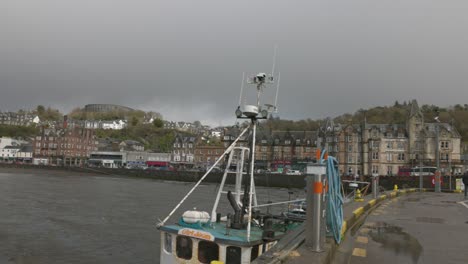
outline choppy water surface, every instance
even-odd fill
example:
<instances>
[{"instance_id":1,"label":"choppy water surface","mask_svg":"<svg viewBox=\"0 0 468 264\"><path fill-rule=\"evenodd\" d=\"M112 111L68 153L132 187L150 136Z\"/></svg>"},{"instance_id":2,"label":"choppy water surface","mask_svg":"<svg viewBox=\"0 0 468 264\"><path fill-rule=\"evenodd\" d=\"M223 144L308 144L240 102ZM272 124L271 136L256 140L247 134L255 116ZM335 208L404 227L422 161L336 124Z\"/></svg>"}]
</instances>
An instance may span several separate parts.
<instances>
[{"instance_id":1,"label":"choppy water surface","mask_svg":"<svg viewBox=\"0 0 468 264\"><path fill-rule=\"evenodd\" d=\"M159 263L159 233L155 227L158 218L163 219L190 189L194 183L163 182L146 179L84 176L58 176L42 175L0 173L0 263ZM202 185L181 208L174 218L169 221L173 222L186 210L195 207L200 210L205 210L210 212L217 186L213 185ZM264 203L269 200L287 200L290 195L287 191L294 191L291 198L302 195L301 190L293 190L273 188L257 188L259 203ZM230 210L227 202L220 204L226 213ZM285 207L276 209L282 211Z\"/></svg>"}]
</instances>

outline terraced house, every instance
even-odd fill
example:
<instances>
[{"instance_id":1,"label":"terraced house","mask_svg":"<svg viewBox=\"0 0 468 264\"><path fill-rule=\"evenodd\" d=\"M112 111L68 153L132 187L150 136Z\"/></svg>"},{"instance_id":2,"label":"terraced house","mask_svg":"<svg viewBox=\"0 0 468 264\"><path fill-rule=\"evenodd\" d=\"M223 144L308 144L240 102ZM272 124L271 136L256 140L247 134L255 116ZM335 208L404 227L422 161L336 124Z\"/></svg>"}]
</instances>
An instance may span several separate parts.
<instances>
[{"instance_id":1,"label":"terraced house","mask_svg":"<svg viewBox=\"0 0 468 264\"><path fill-rule=\"evenodd\" d=\"M314 157L316 148L316 137L317 133L314 131L258 131L256 137L255 160L256 168L261 169L269 169L281 172L285 168L290 168L301 162L311 161ZM223 137L224 147L227 148L234 140L241 131L235 127L230 129L226 129ZM247 135L239 141L239 146L247 146L249 143L249 139Z\"/></svg>"},{"instance_id":2,"label":"terraced house","mask_svg":"<svg viewBox=\"0 0 468 264\"><path fill-rule=\"evenodd\" d=\"M66 122L64 122L64 126L60 128L48 128L42 127L39 135L34 138L33 145L33 158L46 159L48 164L79 166L84 165L87 161L92 151L97 151L98 141L97 141L93 130L77 127L67 127Z\"/></svg>"},{"instance_id":3,"label":"terraced house","mask_svg":"<svg viewBox=\"0 0 468 264\"><path fill-rule=\"evenodd\" d=\"M410 105L406 124L370 124L365 121L361 124L332 124L321 130L319 138L319 144L327 149L331 155L338 158L341 173L349 175L397 175L400 168L405 167L413 167L418 165L429 166L436 166L436 153L439 152L439 163L441 171L445 174L454 173L461 173L462 167L460 159L460 151L461 137L454 126L447 123L426 122L415 99Z\"/></svg>"}]
</instances>

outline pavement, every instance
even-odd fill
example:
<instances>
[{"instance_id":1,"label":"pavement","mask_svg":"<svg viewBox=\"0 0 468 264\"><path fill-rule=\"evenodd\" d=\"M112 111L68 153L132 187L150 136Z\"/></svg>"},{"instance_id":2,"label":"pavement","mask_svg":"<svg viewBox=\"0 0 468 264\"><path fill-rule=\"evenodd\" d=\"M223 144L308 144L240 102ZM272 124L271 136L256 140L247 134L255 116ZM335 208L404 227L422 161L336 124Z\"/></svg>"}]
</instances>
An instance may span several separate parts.
<instances>
[{"instance_id":1,"label":"pavement","mask_svg":"<svg viewBox=\"0 0 468 264\"><path fill-rule=\"evenodd\" d=\"M363 202L357 202L353 201L345 204L343 208L343 214L345 221L343 224L342 233L343 234L351 228L360 218L362 214L369 210L379 202L387 198L396 197L397 194L406 194L406 190L398 192L391 192L381 193L377 199L373 199L372 195L363 196ZM289 252L289 255L285 262L290 264L309 263L329 263L331 260L335 251L337 250L338 246L331 237L327 237L326 242L323 246L323 252L317 253L311 251L304 243L296 250ZM304 238L304 234L302 234L302 238ZM411 190L415 192L415 189ZM267 263L273 263L272 261Z\"/></svg>"},{"instance_id":2,"label":"pavement","mask_svg":"<svg viewBox=\"0 0 468 264\"><path fill-rule=\"evenodd\" d=\"M467 232L468 228L468 201L463 201L463 195L459 193L448 193L416 192L416 188L394 192L389 192L375 200L368 196L364 198L364 202L352 202L345 205L343 213L346 220L343 230L344 237L339 246L329 237L323 248L323 252L319 253L313 252L303 244L297 249L290 253L286 263L382 263L468 263L468 253L465 246L468 242Z\"/></svg>"},{"instance_id":3,"label":"pavement","mask_svg":"<svg viewBox=\"0 0 468 264\"><path fill-rule=\"evenodd\" d=\"M413 193L384 201L364 215L360 221L349 231L341 244L335 251L334 257L331 263L337 264L344 263L377 263L381 264L392 263L445 263L464 264L468 263L468 201L463 201L463 194L423 192L421 193Z\"/></svg>"}]
</instances>

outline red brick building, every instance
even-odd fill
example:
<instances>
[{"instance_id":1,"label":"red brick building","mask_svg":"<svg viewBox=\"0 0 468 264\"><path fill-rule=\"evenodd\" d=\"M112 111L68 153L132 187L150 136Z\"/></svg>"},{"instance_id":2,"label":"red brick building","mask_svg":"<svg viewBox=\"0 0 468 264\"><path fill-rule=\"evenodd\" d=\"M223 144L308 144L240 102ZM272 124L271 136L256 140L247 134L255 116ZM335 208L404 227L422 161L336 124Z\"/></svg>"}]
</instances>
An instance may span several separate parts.
<instances>
[{"instance_id":1,"label":"red brick building","mask_svg":"<svg viewBox=\"0 0 468 264\"><path fill-rule=\"evenodd\" d=\"M42 127L40 134L35 137L33 143L33 157L38 158L47 159L49 164L75 166L80 166L85 164L89 156L92 151L97 151L97 147L98 143L93 130L78 127L57 129L53 128L46 128Z\"/></svg>"},{"instance_id":2,"label":"red brick building","mask_svg":"<svg viewBox=\"0 0 468 264\"><path fill-rule=\"evenodd\" d=\"M203 167L203 168L212 166L220 156L224 153L225 149L223 145L221 144L217 145L199 144L195 147L194 157L195 163L197 167ZM224 162L222 161L218 164L221 168L221 166Z\"/></svg>"}]
</instances>

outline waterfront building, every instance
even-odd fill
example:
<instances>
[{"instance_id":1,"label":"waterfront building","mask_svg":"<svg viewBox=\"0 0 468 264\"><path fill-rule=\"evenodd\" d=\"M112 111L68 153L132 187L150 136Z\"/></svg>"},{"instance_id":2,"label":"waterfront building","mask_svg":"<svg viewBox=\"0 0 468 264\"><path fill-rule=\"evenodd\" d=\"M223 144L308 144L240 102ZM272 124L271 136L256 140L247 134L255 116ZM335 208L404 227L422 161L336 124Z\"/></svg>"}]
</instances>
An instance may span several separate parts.
<instances>
[{"instance_id":1,"label":"waterfront building","mask_svg":"<svg viewBox=\"0 0 468 264\"><path fill-rule=\"evenodd\" d=\"M185 136L181 134L177 134L174 141L173 146L171 163L176 167L181 168L192 168L194 165L194 154L195 146L197 142L197 138L194 136Z\"/></svg>"},{"instance_id":2,"label":"waterfront building","mask_svg":"<svg viewBox=\"0 0 468 264\"><path fill-rule=\"evenodd\" d=\"M255 158L256 168L265 170L270 169L273 171L281 172L285 169L303 169L306 163L315 158L317 135L316 131L280 131L258 130L256 138ZM226 149L234 140L240 132L240 128L233 127L225 129L223 139L224 148ZM240 139L240 146L247 146L249 140L247 135Z\"/></svg>"},{"instance_id":3,"label":"waterfront building","mask_svg":"<svg viewBox=\"0 0 468 264\"><path fill-rule=\"evenodd\" d=\"M85 164L91 152L97 150L98 143L93 130L80 127L68 127L67 119L65 117L62 128L50 127L52 128L41 127L40 134L34 137L33 146L33 154L34 158L47 159L48 164L77 166L81 166Z\"/></svg>"},{"instance_id":4,"label":"waterfront building","mask_svg":"<svg viewBox=\"0 0 468 264\"><path fill-rule=\"evenodd\" d=\"M460 157L461 147L461 137L455 127L447 123L425 122L416 100L413 100L410 105L406 124L368 124L365 119L362 124L329 124L321 130L318 142L321 147L327 149L330 155L335 156L339 162L339 169L341 174L354 176L363 175L381 175L396 176L401 167L412 167L420 165L429 166L436 166L436 148L439 147L439 163L441 171L445 174L461 172L462 168ZM435 140L439 129L439 141Z\"/></svg>"},{"instance_id":5,"label":"waterfront building","mask_svg":"<svg viewBox=\"0 0 468 264\"><path fill-rule=\"evenodd\" d=\"M125 166L127 161L127 154L126 152L114 151L94 151L89 154L91 155L90 156L88 162L88 166L93 167L116 168L121 168Z\"/></svg>"},{"instance_id":6,"label":"waterfront building","mask_svg":"<svg viewBox=\"0 0 468 264\"><path fill-rule=\"evenodd\" d=\"M16 156L16 160L23 163L32 163L33 157L33 146L31 145L23 145L17 153Z\"/></svg>"},{"instance_id":7,"label":"waterfront building","mask_svg":"<svg viewBox=\"0 0 468 264\"><path fill-rule=\"evenodd\" d=\"M194 158L195 164L197 167L204 168L208 168L212 166L216 161L224 152L225 150L222 144L214 144L210 145L209 143L203 142L198 144L197 144L194 151ZM220 162L217 167L221 167L224 163L224 161L220 161Z\"/></svg>"}]
</instances>

